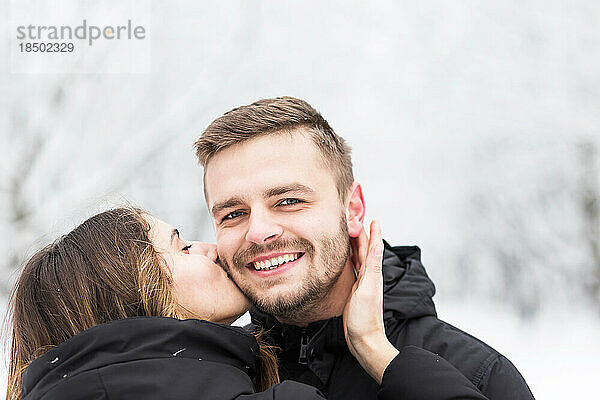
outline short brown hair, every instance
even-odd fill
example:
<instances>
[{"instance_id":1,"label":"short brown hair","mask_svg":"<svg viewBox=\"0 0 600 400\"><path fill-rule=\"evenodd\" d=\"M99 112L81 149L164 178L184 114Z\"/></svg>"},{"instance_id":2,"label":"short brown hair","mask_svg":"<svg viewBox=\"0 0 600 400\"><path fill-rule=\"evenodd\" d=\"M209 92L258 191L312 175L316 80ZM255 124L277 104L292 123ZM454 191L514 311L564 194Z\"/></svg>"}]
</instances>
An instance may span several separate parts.
<instances>
[{"instance_id":1,"label":"short brown hair","mask_svg":"<svg viewBox=\"0 0 600 400\"><path fill-rule=\"evenodd\" d=\"M233 145L241 143L247 140L269 134L278 134L282 132L292 133L298 129L305 128L316 146L320 151L325 166L335 173L338 193L342 201L346 199L347 191L354 181L351 157L351 149L344 139L337 135L320 113L304 101L296 98L286 96L259 100L251 104L235 108L213 121L194 144L199 163L205 168L210 159L219 152Z\"/></svg>"}]
</instances>

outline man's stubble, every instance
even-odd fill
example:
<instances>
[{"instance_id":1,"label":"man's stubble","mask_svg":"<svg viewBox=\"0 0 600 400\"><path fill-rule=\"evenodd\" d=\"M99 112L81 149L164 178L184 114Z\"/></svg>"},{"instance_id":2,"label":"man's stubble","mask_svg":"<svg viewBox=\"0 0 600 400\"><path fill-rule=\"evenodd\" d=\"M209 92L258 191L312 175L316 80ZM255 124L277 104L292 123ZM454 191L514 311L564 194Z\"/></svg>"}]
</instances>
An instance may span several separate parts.
<instances>
[{"instance_id":1,"label":"man's stubble","mask_svg":"<svg viewBox=\"0 0 600 400\"><path fill-rule=\"evenodd\" d=\"M295 321L307 321L315 315L315 311L328 306L324 302L341 275L351 254L351 248L349 238L346 217L342 215L339 222L338 230L335 234L319 238L317 248L308 239L302 238L279 240L261 246L253 243L247 248L236 253L233 257L232 263L240 272L253 259L260 254L276 251L293 249L304 253L303 257L309 257L309 270L302 283L294 292L281 293L275 298L264 295L266 287L258 287L252 284L241 275L234 276L231 272L231 266L226 260L221 259L221 265L230 277L255 306L266 313L274 316L280 320ZM271 281L269 287L285 281L285 276L279 280ZM316 256L320 257L318 266L314 264Z\"/></svg>"}]
</instances>

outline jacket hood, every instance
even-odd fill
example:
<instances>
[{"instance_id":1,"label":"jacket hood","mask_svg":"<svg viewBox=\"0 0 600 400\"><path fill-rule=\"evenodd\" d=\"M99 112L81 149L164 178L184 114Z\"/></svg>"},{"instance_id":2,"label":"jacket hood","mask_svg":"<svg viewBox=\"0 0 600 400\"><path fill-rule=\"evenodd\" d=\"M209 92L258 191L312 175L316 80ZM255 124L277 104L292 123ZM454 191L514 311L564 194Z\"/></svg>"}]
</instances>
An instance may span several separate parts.
<instances>
[{"instance_id":1,"label":"jacket hood","mask_svg":"<svg viewBox=\"0 0 600 400\"><path fill-rule=\"evenodd\" d=\"M22 374L22 397L32 394L42 394L68 377L113 364L135 360L177 357L200 359L230 364L239 368L254 378L256 367L256 357L259 353L259 348L254 336L248 333L242 327L233 327L196 319L180 320L164 317L134 317L115 321L95 326L71 338L50 350L32 362Z\"/></svg>"},{"instance_id":2,"label":"jacket hood","mask_svg":"<svg viewBox=\"0 0 600 400\"><path fill-rule=\"evenodd\" d=\"M383 271L384 285L384 320L403 320L425 316L437 316L433 299L435 292L435 286L428 276L421 262L421 249L416 246L390 246L384 239ZM267 329L271 329L281 325L275 318L254 307L251 312L253 322ZM324 321L312 322L307 328L308 331L319 331ZM340 319L339 316L332 319Z\"/></svg>"},{"instance_id":3,"label":"jacket hood","mask_svg":"<svg viewBox=\"0 0 600 400\"><path fill-rule=\"evenodd\" d=\"M421 249L416 246L400 246L392 247L384 240L383 274L384 278L384 320L394 317L396 319L409 319L427 316L437 316L433 300L435 292L435 286L428 276L421 262Z\"/></svg>"}]
</instances>

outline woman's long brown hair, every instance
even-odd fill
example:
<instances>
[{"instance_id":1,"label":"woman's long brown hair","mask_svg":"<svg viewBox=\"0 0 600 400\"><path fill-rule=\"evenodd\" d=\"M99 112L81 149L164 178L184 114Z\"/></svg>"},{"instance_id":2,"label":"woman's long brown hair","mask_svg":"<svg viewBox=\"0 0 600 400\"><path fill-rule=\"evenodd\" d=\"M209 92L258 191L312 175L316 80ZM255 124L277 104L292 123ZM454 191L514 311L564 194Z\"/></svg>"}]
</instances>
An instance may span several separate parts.
<instances>
[{"instance_id":1,"label":"woman's long brown hair","mask_svg":"<svg viewBox=\"0 0 600 400\"><path fill-rule=\"evenodd\" d=\"M32 361L53 347L73 336L96 325L128 317L147 316L180 317L180 310L172 293L172 280L162 258L152 245L148 236L150 225L144 217L145 211L133 208L116 208L93 216L72 231L36 253L25 265L11 296L9 309L11 313L12 335L9 366L7 400L19 399L21 395L21 374ZM257 390L264 390L278 382L277 361L271 347L262 343L260 333L257 337L261 348L256 386Z\"/></svg>"}]
</instances>

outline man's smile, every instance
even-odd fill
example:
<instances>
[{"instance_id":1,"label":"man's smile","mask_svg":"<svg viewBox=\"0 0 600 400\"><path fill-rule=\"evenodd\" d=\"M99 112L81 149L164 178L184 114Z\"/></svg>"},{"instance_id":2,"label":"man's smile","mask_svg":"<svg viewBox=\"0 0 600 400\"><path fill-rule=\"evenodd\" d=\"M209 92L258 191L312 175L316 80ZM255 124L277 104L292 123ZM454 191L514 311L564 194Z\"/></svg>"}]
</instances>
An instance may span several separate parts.
<instances>
[{"instance_id":1,"label":"man's smile","mask_svg":"<svg viewBox=\"0 0 600 400\"><path fill-rule=\"evenodd\" d=\"M257 258L250 263L254 268L256 270L270 270L275 269L285 264L285 263L292 262L301 257L305 253L299 252L291 252L289 253L276 253L263 256Z\"/></svg>"},{"instance_id":2,"label":"man's smile","mask_svg":"<svg viewBox=\"0 0 600 400\"><path fill-rule=\"evenodd\" d=\"M283 252L279 253L272 253L264 256L258 257L254 260L245 266L253 273L261 277L266 277L281 274L293 267L296 266L305 253L303 252Z\"/></svg>"}]
</instances>

